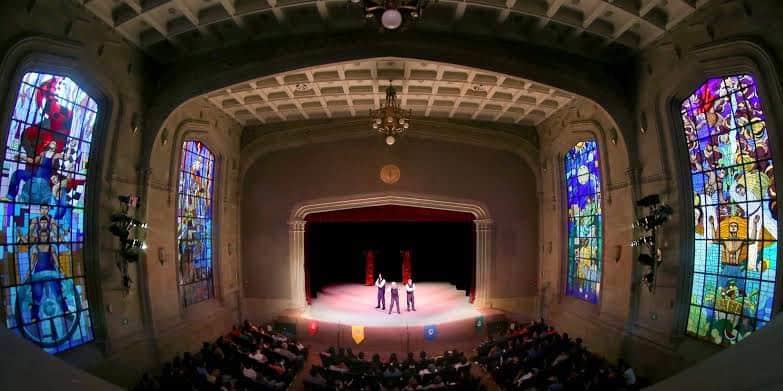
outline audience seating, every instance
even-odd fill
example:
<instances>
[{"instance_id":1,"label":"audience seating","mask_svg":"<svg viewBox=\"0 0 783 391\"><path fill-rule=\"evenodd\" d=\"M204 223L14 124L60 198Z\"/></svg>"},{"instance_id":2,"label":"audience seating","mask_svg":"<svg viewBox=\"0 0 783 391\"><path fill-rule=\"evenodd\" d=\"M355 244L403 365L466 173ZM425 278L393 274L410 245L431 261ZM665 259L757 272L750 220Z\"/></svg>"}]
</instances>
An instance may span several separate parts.
<instances>
[{"instance_id":1,"label":"audience seating","mask_svg":"<svg viewBox=\"0 0 783 391\"><path fill-rule=\"evenodd\" d=\"M617 366L610 365L607 361L589 352L582 344L581 338L571 340L567 333L560 334L542 320L511 329L499 337L490 339L478 346L476 360L494 379L503 390L544 390L548 391L571 390L635 390L640 388L641 380L637 379L633 369L620 359Z\"/></svg>"},{"instance_id":2,"label":"audience seating","mask_svg":"<svg viewBox=\"0 0 783 391\"><path fill-rule=\"evenodd\" d=\"M444 352L442 356L430 357L424 352L420 353L418 360L414 358L414 354L410 352L404 360L399 360L394 353L384 362L377 353L368 360L362 352L355 356L351 350L329 348L327 352L320 352L321 365L314 365L304 379L305 389L311 391L334 390L401 390L405 391L420 390L461 390L470 391L482 389L479 380L470 375L470 363L464 353L453 351Z\"/></svg>"},{"instance_id":3,"label":"audience seating","mask_svg":"<svg viewBox=\"0 0 783 391\"><path fill-rule=\"evenodd\" d=\"M170 390L174 391L185 390L225 391L246 390L283 390L288 388L298 371L302 368L308 353L306 348L295 340L280 333L273 332L271 326L262 329L247 320L241 327L234 326L228 335L220 337L212 343L204 342L201 350L194 354L187 352L164 364L161 375L156 378L148 374L144 375L141 381L134 389L140 391Z\"/></svg>"}]
</instances>

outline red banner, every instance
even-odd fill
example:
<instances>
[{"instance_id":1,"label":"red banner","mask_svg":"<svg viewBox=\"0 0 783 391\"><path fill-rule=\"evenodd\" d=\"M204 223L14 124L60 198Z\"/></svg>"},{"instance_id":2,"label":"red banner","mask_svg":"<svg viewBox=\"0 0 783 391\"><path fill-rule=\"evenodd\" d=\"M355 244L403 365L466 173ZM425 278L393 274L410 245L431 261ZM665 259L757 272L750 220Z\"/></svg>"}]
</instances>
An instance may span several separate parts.
<instances>
[{"instance_id":1,"label":"red banner","mask_svg":"<svg viewBox=\"0 0 783 391\"><path fill-rule=\"evenodd\" d=\"M365 258L365 285L370 286L374 285L374 275L375 255L375 251L369 250L364 252Z\"/></svg>"},{"instance_id":2,"label":"red banner","mask_svg":"<svg viewBox=\"0 0 783 391\"><path fill-rule=\"evenodd\" d=\"M411 250L401 250L402 264L402 284L407 283L408 279L412 278Z\"/></svg>"}]
</instances>

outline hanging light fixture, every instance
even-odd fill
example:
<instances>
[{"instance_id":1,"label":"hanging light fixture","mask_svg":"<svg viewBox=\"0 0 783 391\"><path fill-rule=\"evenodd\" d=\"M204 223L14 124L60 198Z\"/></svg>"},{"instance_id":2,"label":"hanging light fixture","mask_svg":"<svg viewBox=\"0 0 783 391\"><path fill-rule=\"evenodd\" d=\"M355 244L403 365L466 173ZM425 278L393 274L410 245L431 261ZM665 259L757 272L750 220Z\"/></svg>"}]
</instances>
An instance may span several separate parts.
<instances>
[{"instance_id":1,"label":"hanging light fixture","mask_svg":"<svg viewBox=\"0 0 783 391\"><path fill-rule=\"evenodd\" d=\"M402 26L405 21L416 21L421 17L423 9L428 5L429 0L350 0L351 3L364 6L365 18L378 20L383 27L387 30L395 30Z\"/></svg>"},{"instance_id":2,"label":"hanging light fixture","mask_svg":"<svg viewBox=\"0 0 783 391\"><path fill-rule=\"evenodd\" d=\"M386 144L392 146L395 142L397 137L410 127L411 110L405 110L400 107L396 97L396 90L392 87L391 82L386 90L386 98L384 103L382 103L380 108L374 110L370 109L370 117L372 121L372 128L385 136Z\"/></svg>"}]
</instances>

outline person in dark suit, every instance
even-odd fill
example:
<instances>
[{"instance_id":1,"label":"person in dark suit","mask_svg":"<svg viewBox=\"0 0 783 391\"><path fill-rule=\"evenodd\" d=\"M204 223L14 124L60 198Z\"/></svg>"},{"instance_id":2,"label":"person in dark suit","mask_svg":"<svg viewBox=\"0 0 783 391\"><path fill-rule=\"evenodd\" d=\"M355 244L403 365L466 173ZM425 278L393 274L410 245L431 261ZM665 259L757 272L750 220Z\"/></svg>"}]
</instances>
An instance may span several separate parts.
<instances>
[{"instance_id":1,"label":"person in dark suit","mask_svg":"<svg viewBox=\"0 0 783 391\"><path fill-rule=\"evenodd\" d=\"M374 308L380 308L385 311L385 286L386 282L383 278L381 273L379 273L375 283L375 285L378 289L377 296L377 306Z\"/></svg>"},{"instance_id":2,"label":"person in dark suit","mask_svg":"<svg viewBox=\"0 0 783 391\"><path fill-rule=\"evenodd\" d=\"M400 313L400 306L399 301L398 288L396 284L396 282L392 282L391 286L390 295L391 300L389 312L390 315L396 302L397 307L397 311L399 315Z\"/></svg>"},{"instance_id":3,"label":"person in dark suit","mask_svg":"<svg viewBox=\"0 0 783 391\"><path fill-rule=\"evenodd\" d=\"M406 294L406 303L407 311L411 310L416 311L415 307L414 296L415 288L415 284L413 284L412 279L408 279L407 283L405 284Z\"/></svg>"}]
</instances>

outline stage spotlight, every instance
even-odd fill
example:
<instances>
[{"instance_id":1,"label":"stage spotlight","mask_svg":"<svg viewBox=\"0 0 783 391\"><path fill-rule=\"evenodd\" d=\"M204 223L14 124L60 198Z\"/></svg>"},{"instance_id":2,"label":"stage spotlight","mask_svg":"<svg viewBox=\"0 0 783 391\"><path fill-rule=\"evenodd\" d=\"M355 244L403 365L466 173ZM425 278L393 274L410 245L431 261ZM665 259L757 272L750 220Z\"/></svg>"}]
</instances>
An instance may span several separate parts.
<instances>
[{"instance_id":1,"label":"stage spotlight","mask_svg":"<svg viewBox=\"0 0 783 391\"><path fill-rule=\"evenodd\" d=\"M644 265L652 267L654 262L654 261L653 257L648 254L640 254L637 261Z\"/></svg>"},{"instance_id":2,"label":"stage spotlight","mask_svg":"<svg viewBox=\"0 0 783 391\"><path fill-rule=\"evenodd\" d=\"M122 195L118 196L118 200L122 203L130 207L136 207L140 200L140 196Z\"/></svg>"},{"instance_id":3,"label":"stage spotlight","mask_svg":"<svg viewBox=\"0 0 783 391\"><path fill-rule=\"evenodd\" d=\"M642 207L648 207L656 205L660 203L660 198L658 194L655 194L644 197L636 202L636 205Z\"/></svg>"},{"instance_id":4,"label":"stage spotlight","mask_svg":"<svg viewBox=\"0 0 783 391\"><path fill-rule=\"evenodd\" d=\"M644 245L650 245L654 244L654 238L651 236L646 236L635 240L630 243L631 247L636 247Z\"/></svg>"},{"instance_id":5,"label":"stage spotlight","mask_svg":"<svg viewBox=\"0 0 783 391\"><path fill-rule=\"evenodd\" d=\"M129 235L129 232L126 225L116 224L112 224L109 228L109 230L113 235L118 237L122 240L126 240Z\"/></svg>"},{"instance_id":6,"label":"stage spotlight","mask_svg":"<svg viewBox=\"0 0 783 391\"><path fill-rule=\"evenodd\" d=\"M642 277L642 282L648 285L649 289L652 290L652 288L654 281L655 277L654 273L651 271L647 273Z\"/></svg>"}]
</instances>

